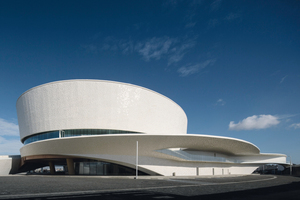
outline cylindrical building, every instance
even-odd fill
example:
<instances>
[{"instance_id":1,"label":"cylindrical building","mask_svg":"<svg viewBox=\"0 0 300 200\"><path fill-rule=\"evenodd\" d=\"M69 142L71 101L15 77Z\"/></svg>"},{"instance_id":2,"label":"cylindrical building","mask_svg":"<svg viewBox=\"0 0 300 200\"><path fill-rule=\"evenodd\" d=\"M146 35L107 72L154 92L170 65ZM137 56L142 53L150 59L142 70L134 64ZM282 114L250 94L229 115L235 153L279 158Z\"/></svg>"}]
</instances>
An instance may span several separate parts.
<instances>
[{"instance_id":1,"label":"cylindrical building","mask_svg":"<svg viewBox=\"0 0 300 200\"><path fill-rule=\"evenodd\" d=\"M21 95L17 101L17 110L20 134L20 138L24 145L21 149L21 172L44 166L50 166L51 173L55 173L54 165L65 165L65 171L69 174L112 175L134 175L137 163L140 174L161 175L213 175L236 174L249 174L261 164L270 163L285 163L286 156L281 154L261 154L259 148L249 142L233 138L194 134L187 134L187 117L182 108L170 99L154 91L138 86L130 84L110 81L94 80L68 80L48 83L32 88ZM138 149L138 163L135 161ZM135 149L137 142L139 148Z\"/></svg>"}]
</instances>

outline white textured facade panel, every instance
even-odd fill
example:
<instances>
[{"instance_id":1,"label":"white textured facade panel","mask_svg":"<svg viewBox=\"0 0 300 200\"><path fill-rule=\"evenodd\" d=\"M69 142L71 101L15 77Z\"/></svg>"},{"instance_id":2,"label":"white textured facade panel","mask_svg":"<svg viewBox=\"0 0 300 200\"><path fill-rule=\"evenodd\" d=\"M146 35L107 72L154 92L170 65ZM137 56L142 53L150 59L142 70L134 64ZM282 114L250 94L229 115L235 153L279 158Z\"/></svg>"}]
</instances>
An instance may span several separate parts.
<instances>
[{"instance_id":1,"label":"white textured facade panel","mask_svg":"<svg viewBox=\"0 0 300 200\"><path fill-rule=\"evenodd\" d=\"M74 129L109 129L131 131L154 134L186 134L187 126L187 117L181 107L167 97L145 88L129 84L109 81L87 80L70 80L48 83L31 89L21 95L17 102L17 109L21 140L27 136L38 133L57 130Z\"/></svg>"}]
</instances>

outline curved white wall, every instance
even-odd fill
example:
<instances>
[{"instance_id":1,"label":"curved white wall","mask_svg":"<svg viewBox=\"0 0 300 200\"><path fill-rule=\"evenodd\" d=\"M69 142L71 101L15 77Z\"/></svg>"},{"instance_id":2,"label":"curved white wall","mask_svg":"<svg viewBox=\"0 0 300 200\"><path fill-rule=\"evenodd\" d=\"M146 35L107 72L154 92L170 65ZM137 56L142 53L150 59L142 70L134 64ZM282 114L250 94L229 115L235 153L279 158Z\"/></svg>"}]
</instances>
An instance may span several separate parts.
<instances>
[{"instance_id":1,"label":"curved white wall","mask_svg":"<svg viewBox=\"0 0 300 200\"><path fill-rule=\"evenodd\" d=\"M69 80L63 81L53 82L38 86L27 91L20 96L17 102L17 110L21 141L28 136L33 134L55 130L70 129L111 129L141 132L151 134L186 134L187 128L187 117L181 107L167 97L145 88L129 84L110 81L88 80Z\"/></svg>"},{"instance_id":2,"label":"curved white wall","mask_svg":"<svg viewBox=\"0 0 300 200\"><path fill-rule=\"evenodd\" d=\"M48 155L61 157L85 158L123 165L134 169L136 162L136 141L138 141L138 157L139 169L147 173L159 174L167 176L171 176L174 171L178 175L212 175L212 171L215 175L230 174L250 174L260 165L268 163L273 163L286 164L286 156L281 154L260 154L258 148L254 145L245 141L232 138L221 137L201 135L193 135L189 134L183 135L161 135L139 134L124 134L120 135L102 135L58 138L34 142L24 146L20 150L22 157L30 160L30 156L34 159L42 158ZM180 149L177 154L167 154L166 151L160 151L169 148L173 148ZM222 157L227 159L217 159ZM168 149L174 151L176 150Z\"/></svg>"},{"instance_id":3,"label":"curved white wall","mask_svg":"<svg viewBox=\"0 0 300 200\"><path fill-rule=\"evenodd\" d=\"M17 155L0 155L0 176L5 176L11 174L16 174L18 171L19 165L20 167L21 156Z\"/></svg>"}]
</instances>

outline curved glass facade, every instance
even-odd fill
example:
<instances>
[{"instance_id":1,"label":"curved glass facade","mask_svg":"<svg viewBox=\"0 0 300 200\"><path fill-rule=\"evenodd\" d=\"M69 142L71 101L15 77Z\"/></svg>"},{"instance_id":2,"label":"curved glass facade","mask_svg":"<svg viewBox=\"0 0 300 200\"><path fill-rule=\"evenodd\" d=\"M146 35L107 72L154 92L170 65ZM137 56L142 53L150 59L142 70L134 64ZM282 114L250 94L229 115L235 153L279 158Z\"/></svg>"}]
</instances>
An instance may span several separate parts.
<instances>
[{"instance_id":1,"label":"curved glass facade","mask_svg":"<svg viewBox=\"0 0 300 200\"><path fill-rule=\"evenodd\" d=\"M61 133L61 137L71 137L78 136L91 135L95 135L112 134L135 134L140 132L125 131L123 130L119 130L101 129L74 129L72 130L62 130Z\"/></svg>"},{"instance_id":2,"label":"curved glass facade","mask_svg":"<svg viewBox=\"0 0 300 200\"><path fill-rule=\"evenodd\" d=\"M33 136L29 137L24 140L24 143L25 145L33 142L47 139L55 138L59 138L59 131L52 131L54 132L49 132L37 134Z\"/></svg>"},{"instance_id":3,"label":"curved glass facade","mask_svg":"<svg viewBox=\"0 0 300 200\"><path fill-rule=\"evenodd\" d=\"M100 129L74 129L72 130L67 130L55 131L37 134L32 136L25 139L24 142L25 145L33 142L38 141L55 138L66 137L72 137L88 135L95 135L114 134L137 134L141 132L126 131L122 130L118 130Z\"/></svg>"},{"instance_id":4,"label":"curved glass facade","mask_svg":"<svg viewBox=\"0 0 300 200\"><path fill-rule=\"evenodd\" d=\"M111 176L115 175L122 176L131 176L136 175L136 169L134 169L120 165L116 164L93 160L87 160L78 162L74 161L75 169L75 174L78 175L100 175L104 176L107 175ZM149 175L141 171L138 171L138 175ZM68 166L64 166L65 169Z\"/></svg>"}]
</instances>

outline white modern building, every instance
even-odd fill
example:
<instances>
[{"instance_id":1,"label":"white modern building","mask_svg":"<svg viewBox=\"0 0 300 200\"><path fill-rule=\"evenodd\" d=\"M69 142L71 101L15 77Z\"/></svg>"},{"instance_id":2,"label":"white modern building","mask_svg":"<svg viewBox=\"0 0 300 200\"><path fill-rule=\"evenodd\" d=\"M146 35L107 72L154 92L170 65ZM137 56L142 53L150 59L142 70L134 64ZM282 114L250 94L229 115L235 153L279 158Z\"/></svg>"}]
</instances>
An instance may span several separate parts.
<instances>
[{"instance_id":1,"label":"white modern building","mask_svg":"<svg viewBox=\"0 0 300 200\"><path fill-rule=\"evenodd\" d=\"M182 108L170 99L154 91L138 86L130 84L110 81L96 80L64 80L45 84L32 88L21 95L17 101L17 110L21 141L25 144L20 150L21 154L21 165L20 170L24 171L44 166L50 166L51 173L55 173L55 165L65 165L69 174L120 175L135 175L136 163L140 174L172 176L191 175L215 175L238 174L250 174L260 165L269 163L286 164L286 155L280 154L261 154L258 147L249 142L233 138L194 134L187 134L187 117Z\"/></svg>"}]
</instances>

